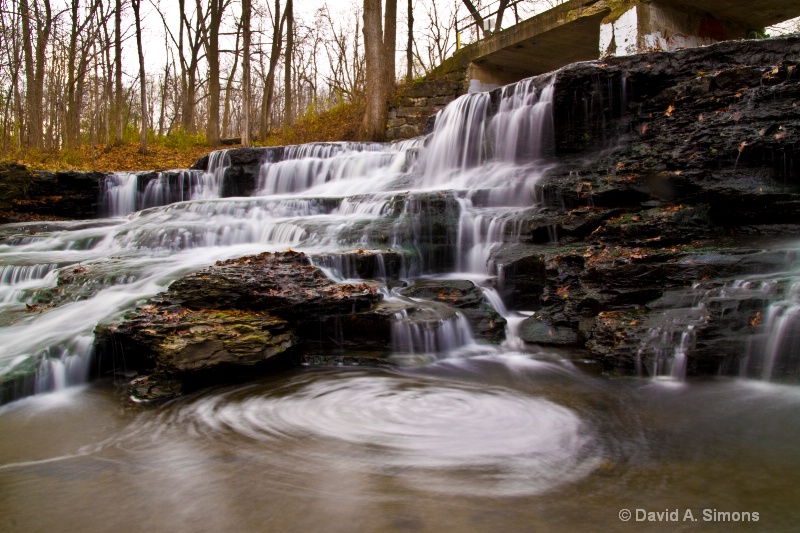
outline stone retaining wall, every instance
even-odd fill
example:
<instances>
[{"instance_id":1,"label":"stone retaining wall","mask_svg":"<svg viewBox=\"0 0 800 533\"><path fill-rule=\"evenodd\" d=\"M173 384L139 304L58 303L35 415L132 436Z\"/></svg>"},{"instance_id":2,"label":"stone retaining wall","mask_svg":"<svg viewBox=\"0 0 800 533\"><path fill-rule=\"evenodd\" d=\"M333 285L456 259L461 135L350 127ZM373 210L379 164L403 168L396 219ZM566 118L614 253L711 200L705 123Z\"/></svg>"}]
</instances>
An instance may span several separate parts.
<instances>
[{"instance_id":1,"label":"stone retaining wall","mask_svg":"<svg viewBox=\"0 0 800 533\"><path fill-rule=\"evenodd\" d=\"M386 140L391 141L411 138L423 134L428 118L443 108L453 100L465 93L465 72L452 72L443 77L437 79L416 81L402 85L398 89L397 96L390 102L387 125Z\"/></svg>"}]
</instances>

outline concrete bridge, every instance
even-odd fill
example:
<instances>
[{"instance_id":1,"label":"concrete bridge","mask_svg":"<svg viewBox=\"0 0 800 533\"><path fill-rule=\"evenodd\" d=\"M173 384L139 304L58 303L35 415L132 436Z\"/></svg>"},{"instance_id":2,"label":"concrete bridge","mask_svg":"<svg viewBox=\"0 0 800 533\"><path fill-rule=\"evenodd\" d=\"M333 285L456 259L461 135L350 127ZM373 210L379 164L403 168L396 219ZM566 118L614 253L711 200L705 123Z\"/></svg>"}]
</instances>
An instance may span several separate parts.
<instances>
[{"instance_id":1,"label":"concrete bridge","mask_svg":"<svg viewBox=\"0 0 800 533\"><path fill-rule=\"evenodd\" d=\"M459 50L459 64L468 64L467 73L471 91L483 90L554 70L572 62L598 59L603 56L631 54L648 51L677 49L704 45L723 40L743 39L760 32L766 27L800 15L800 0L570 0L558 6Z\"/></svg>"}]
</instances>

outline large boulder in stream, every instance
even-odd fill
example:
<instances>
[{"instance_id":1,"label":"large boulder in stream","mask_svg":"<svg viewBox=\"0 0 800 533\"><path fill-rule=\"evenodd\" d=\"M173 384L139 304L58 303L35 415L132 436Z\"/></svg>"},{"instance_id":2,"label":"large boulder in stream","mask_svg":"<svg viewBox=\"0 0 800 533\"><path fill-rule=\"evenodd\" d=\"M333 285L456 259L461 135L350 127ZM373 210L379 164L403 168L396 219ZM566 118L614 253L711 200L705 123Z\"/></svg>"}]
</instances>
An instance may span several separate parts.
<instances>
[{"instance_id":1,"label":"large boulder in stream","mask_svg":"<svg viewBox=\"0 0 800 533\"><path fill-rule=\"evenodd\" d=\"M153 298L115 324L99 326L96 330L98 352L96 373L106 369L125 369L151 374L147 381L138 381L131 391L141 399L152 399L180 393L183 389L220 381L242 373L246 368L270 368L294 363L293 359L302 355L300 348L306 338L324 349L332 346L322 338L321 325L335 319L341 321L352 315L370 308L381 299L373 284L338 284L324 276L302 253L288 251L250 256L224 261L175 281L167 291Z\"/></svg>"},{"instance_id":2,"label":"large boulder in stream","mask_svg":"<svg viewBox=\"0 0 800 533\"><path fill-rule=\"evenodd\" d=\"M337 284L325 276L320 269L310 265L308 258L303 253L288 251L249 256L218 262L210 267L176 280L171 286L168 293L171 301L191 309L201 309L205 308L265 311L296 321L307 320L311 317L351 313L367 308L378 301L379 297L374 286L365 283L355 284Z\"/></svg>"}]
</instances>

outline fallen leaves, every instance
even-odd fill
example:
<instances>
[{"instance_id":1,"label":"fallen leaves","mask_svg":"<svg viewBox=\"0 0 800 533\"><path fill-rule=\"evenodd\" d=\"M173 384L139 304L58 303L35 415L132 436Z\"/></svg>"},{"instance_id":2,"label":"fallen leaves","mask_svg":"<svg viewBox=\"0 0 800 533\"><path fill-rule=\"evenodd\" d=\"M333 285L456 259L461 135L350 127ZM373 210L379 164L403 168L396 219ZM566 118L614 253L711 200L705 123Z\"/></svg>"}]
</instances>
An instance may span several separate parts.
<instances>
[{"instance_id":1,"label":"fallen leaves","mask_svg":"<svg viewBox=\"0 0 800 533\"><path fill-rule=\"evenodd\" d=\"M560 296L563 299L567 299L569 296L570 286L568 285L563 285L565 286L558 287L556 291L556 294Z\"/></svg>"}]
</instances>

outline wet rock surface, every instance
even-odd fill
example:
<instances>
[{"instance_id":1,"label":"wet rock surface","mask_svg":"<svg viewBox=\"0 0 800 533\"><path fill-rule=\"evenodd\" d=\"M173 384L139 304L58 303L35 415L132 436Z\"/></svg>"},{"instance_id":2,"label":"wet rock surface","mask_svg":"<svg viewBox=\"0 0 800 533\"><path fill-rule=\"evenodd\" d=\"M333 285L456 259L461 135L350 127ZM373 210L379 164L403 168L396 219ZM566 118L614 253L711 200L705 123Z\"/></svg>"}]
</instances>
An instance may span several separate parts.
<instances>
[{"instance_id":1,"label":"wet rock surface","mask_svg":"<svg viewBox=\"0 0 800 533\"><path fill-rule=\"evenodd\" d=\"M800 235L800 71L800 36L754 42L730 42L672 53L654 53L569 65L556 73L554 110L556 163L540 182L541 206L521 214L516 221L519 231L491 257L498 267L498 286L509 307L536 312L522 323L520 335L526 342L580 347L610 370L628 373L657 365L675 355L664 347L680 345L683 333L691 332L686 342L689 373L716 373L725 360L743 358L752 335L760 332L766 306L787 293L780 285L769 294L736 290L736 281L759 272L780 272L790 268L793 254L766 239Z\"/></svg>"},{"instance_id":2,"label":"wet rock surface","mask_svg":"<svg viewBox=\"0 0 800 533\"><path fill-rule=\"evenodd\" d=\"M534 315L520 323L520 339L530 343L584 348L589 357L602 363L607 370L625 373L644 370L642 365L670 359L683 334L690 331L691 338L686 339L689 373L715 375L726 361L746 356L752 334L758 334L767 305L784 297L792 289L779 283L777 288L761 289L758 283L736 282L766 273L790 271L796 255L792 249L766 251L731 237L659 248L650 248L599 242L579 245L527 247L528 261L546 264L542 293L528 294L521 309L534 310Z\"/></svg>"},{"instance_id":3,"label":"wet rock surface","mask_svg":"<svg viewBox=\"0 0 800 533\"><path fill-rule=\"evenodd\" d=\"M171 396L177 388L160 384L178 381L183 388L221 381L231 375L241 374L242 368L287 365L303 353L305 340L321 349L330 349L336 339L321 338L320 324L333 320L345 321L353 314L370 308L381 299L374 286L367 284L338 284L325 277L302 253L289 251L248 256L218 263L173 282L168 291L151 299L116 324L98 326L96 332L98 352L96 373L103 368L127 368L150 374L147 388L133 387L142 398L154 400L153 386Z\"/></svg>"},{"instance_id":4,"label":"wet rock surface","mask_svg":"<svg viewBox=\"0 0 800 533\"><path fill-rule=\"evenodd\" d=\"M99 200L106 174L98 172L62 171L57 172L31 171L24 166L14 163L1 163L0 168L0 223L17 222L92 218L100 215L100 204Z\"/></svg>"},{"instance_id":5,"label":"wet rock surface","mask_svg":"<svg viewBox=\"0 0 800 533\"><path fill-rule=\"evenodd\" d=\"M505 330L506 320L494 309L484 301L483 292L470 280L417 280L410 286L400 290L400 294L411 298L429 300L446 304L458 310L469 322L474 335L482 340L493 342L501 342L505 337Z\"/></svg>"},{"instance_id":6,"label":"wet rock surface","mask_svg":"<svg viewBox=\"0 0 800 533\"><path fill-rule=\"evenodd\" d=\"M785 281L768 290L741 288L736 281L758 273L786 271L796 258L768 240L800 236L800 36L760 41L730 42L672 53L655 53L570 65L555 73L554 142L545 148L551 164L537 182L535 200L509 220L503 243L491 253L499 291L508 307L535 313L522 323L520 334L525 342L575 347L610 371L629 373L673 356L665 348L681 343L685 332L689 372L715 374L724 360L743 356L748 339L765 335L765 306L792 290ZM428 328L458 313L468 318L476 335L494 341L502 339L502 319L482 301L479 289L467 281L419 280L401 292L411 300L400 304L381 301L371 284L334 284L300 254L289 252L228 260L181 279L118 325L98 328L101 367L125 352L125 365L184 384L192 381L186 376L306 357L309 362L345 356L330 352L365 351L384 354L391 349L392 323L400 313L411 328ZM324 264L349 277L390 280L451 272L457 263L460 215L459 191L394 192L383 217L354 220L338 237L346 243L368 243L373 249L406 246L383 253L357 251ZM0 167L0 210L32 217L90 217L96 215L101 175L88 173L31 173L18 165ZM287 148L232 149L221 196L252 194L261 162L283 160ZM58 286L83 287L90 295L94 283L107 283L104 274L76 268L63 270ZM58 305L60 295L33 305ZM210 158L202 158L194 169L207 170ZM498 92L492 94L493 106L500 101ZM151 385L138 387L150 396ZM470 199L480 205L480 192Z\"/></svg>"}]
</instances>

